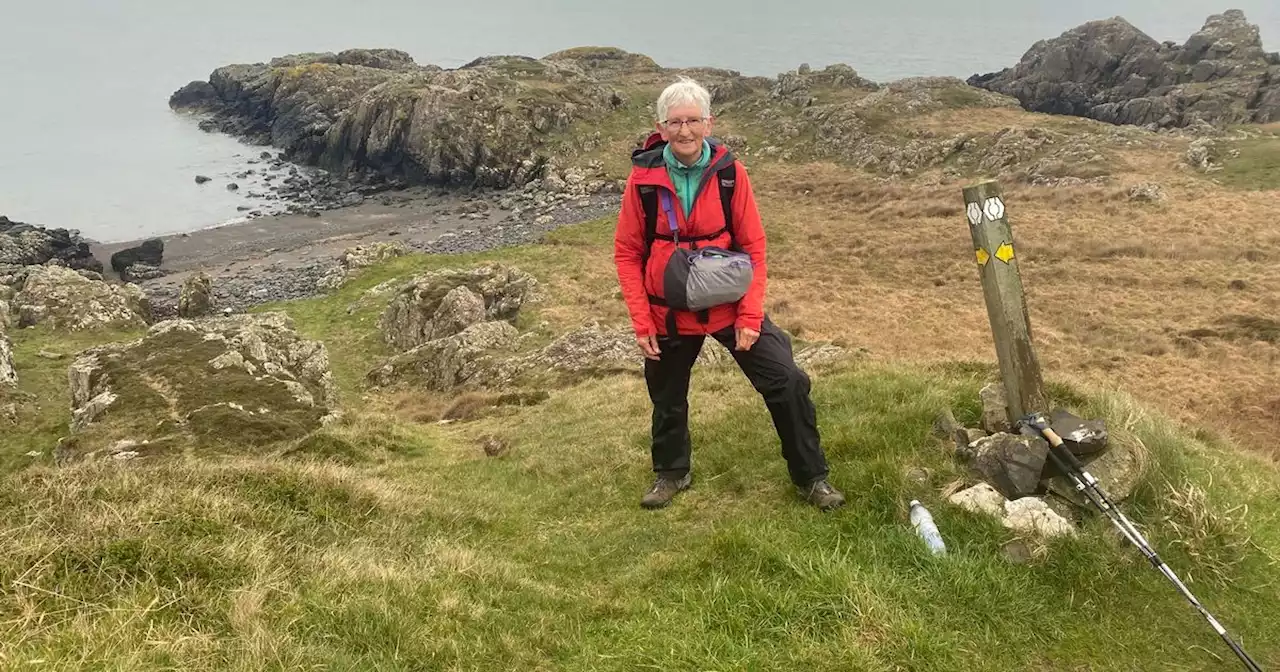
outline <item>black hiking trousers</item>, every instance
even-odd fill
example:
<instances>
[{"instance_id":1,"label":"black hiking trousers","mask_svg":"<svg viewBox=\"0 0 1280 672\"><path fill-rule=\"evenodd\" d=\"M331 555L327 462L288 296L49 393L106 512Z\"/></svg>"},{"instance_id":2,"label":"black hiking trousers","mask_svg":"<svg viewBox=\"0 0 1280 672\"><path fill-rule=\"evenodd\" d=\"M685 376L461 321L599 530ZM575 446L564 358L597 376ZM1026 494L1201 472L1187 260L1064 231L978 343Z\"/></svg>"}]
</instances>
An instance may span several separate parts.
<instances>
[{"instance_id":1,"label":"black hiking trousers","mask_svg":"<svg viewBox=\"0 0 1280 672\"><path fill-rule=\"evenodd\" d=\"M732 326L711 335L728 349L737 363L766 404L781 442L781 452L786 461L791 480L802 487L828 474L828 466L820 444L815 408L810 398L811 383L808 376L794 361L790 340L767 316L762 324L759 338L749 351L736 351L736 332ZM691 445L688 423L688 394L691 371L705 340L703 335L659 336L660 360L645 359L645 377L650 398L653 404L651 452L654 472L671 478L681 478L690 471Z\"/></svg>"}]
</instances>

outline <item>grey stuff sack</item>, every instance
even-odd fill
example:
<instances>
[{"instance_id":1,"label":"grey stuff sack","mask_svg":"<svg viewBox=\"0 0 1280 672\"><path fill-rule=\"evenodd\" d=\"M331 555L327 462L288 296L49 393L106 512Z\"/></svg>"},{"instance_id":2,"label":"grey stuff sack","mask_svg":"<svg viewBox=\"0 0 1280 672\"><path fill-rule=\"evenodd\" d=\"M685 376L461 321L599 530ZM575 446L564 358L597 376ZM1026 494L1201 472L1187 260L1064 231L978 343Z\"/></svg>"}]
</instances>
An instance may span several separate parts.
<instances>
[{"instance_id":1,"label":"grey stuff sack","mask_svg":"<svg viewBox=\"0 0 1280 672\"><path fill-rule=\"evenodd\" d=\"M753 265L748 254L715 247L708 247L696 250L677 249L667 263L664 274L665 302L672 308L693 311L702 311L715 306L737 302L744 296L751 284L754 274Z\"/></svg>"}]
</instances>

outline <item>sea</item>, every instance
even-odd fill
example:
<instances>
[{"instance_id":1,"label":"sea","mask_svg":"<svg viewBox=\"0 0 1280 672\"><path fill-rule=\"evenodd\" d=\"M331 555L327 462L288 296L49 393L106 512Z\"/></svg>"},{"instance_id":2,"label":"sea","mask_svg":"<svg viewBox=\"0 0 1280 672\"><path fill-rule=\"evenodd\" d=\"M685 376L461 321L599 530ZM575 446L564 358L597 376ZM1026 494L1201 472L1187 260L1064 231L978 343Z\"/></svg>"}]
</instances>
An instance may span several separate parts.
<instances>
[{"instance_id":1,"label":"sea","mask_svg":"<svg viewBox=\"0 0 1280 672\"><path fill-rule=\"evenodd\" d=\"M515 54L539 57L572 46L613 46L648 55L666 67L711 66L736 70L748 75L774 76L808 62L813 68L844 62L876 82L929 74L964 77L1012 66L1036 40L1051 38L1086 21L1122 16L1157 40L1185 41L1212 14L1236 7L1260 27L1267 50L1280 50L1280 1L1233 0L1228 6L1197 0L988 0L979 3L954 0L816 0L711 2L608 0L474 0L467 2L428 0L198 0L0 0L0 214L39 225L77 229L93 241L112 242L191 231L234 221L247 196L193 180L198 173L219 179L246 169L261 150L230 137L199 131L195 119L170 111L167 102L171 92L225 64L264 62L283 54L363 48L401 48L420 62L452 68L484 55Z\"/></svg>"}]
</instances>

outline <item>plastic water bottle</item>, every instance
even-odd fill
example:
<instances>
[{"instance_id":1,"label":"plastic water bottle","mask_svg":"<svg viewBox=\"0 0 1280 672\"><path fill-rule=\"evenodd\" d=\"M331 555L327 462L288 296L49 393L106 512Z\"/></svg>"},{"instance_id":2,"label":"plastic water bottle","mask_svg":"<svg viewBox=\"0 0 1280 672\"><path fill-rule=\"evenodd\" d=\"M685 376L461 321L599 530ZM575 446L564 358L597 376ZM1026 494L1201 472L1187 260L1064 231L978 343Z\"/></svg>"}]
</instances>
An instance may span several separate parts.
<instances>
[{"instance_id":1,"label":"plastic water bottle","mask_svg":"<svg viewBox=\"0 0 1280 672\"><path fill-rule=\"evenodd\" d=\"M918 535L922 537L929 548L935 555L945 555L946 551L945 544L928 510L917 500L911 500L910 505L910 520Z\"/></svg>"}]
</instances>

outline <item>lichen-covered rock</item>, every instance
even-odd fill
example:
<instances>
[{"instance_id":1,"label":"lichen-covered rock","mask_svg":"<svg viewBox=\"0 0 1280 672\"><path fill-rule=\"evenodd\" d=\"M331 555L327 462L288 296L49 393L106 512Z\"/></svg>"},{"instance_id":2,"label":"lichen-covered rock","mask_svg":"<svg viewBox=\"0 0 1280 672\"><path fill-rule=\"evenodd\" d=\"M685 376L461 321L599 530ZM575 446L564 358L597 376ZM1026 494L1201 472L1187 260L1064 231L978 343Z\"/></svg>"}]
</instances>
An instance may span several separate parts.
<instances>
[{"instance_id":1,"label":"lichen-covered rock","mask_svg":"<svg viewBox=\"0 0 1280 672\"><path fill-rule=\"evenodd\" d=\"M202 271L193 274L185 280L180 291L177 310L179 317L189 319L202 317L212 314L214 310L211 278Z\"/></svg>"},{"instance_id":2,"label":"lichen-covered rock","mask_svg":"<svg viewBox=\"0 0 1280 672\"><path fill-rule=\"evenodd\" d=\"M1005 503L1002 524L1009 529L1028 534L1037 534L1045 537L1074 536L1075 532L1071 522L1054 511L1042 500L1034 497L1023 497Z\"/></svg>"},{"instance_id":3,"label":"lichen-covered rock","mask_svg":"<svg viewBox=\"0 0 1280 672\"><path fill-rule=\"evenodd\" d=\"M72 430L81 449L91 451L104 447L109 440L181 437L199 446L243 450L305 435L337 411L337 397L324 344L299 338L289 317L281 312L193 321L179 318L153 325L143 337L133 342L100 346L83 352L67 370L72 410Z\"/></svg>"},{"instance_id":4,"label":"lichen-covered rock","mask_svg":"<svg viewBox=\"0 0 1280 672\"><path fill-rule=\"evenodd\" d=\"M17 373L14 363L12 345L6 333L0 328L0 386L4 386L13 387L17 385Z\"/></svg>"},{"instance_id":5,"label":"lichen-covered rock","mask_svg":"<svg viewBox=\"0 0 1280 672\"><path fill-rule=\"evenodd\" d=\"M101 273L104 266L92 255L88 243L81 238L78 231L63 229L51 229L9 220L6 216L0 216L0 265L26 266L47 264L52 261L74 269L83 269Z\"/></svg>"},{"instance_id":6,"label":"lichen-covered rock","mask_svg":"<svg viewBox=\"0 0 1280 672\"><path fill-rule=\"evenodd\" d=\"M387 386L399 382L407 382L437 391L447 391L462 388L487 386L495 382L498 365L510 355L517 336L517 330L508 322L497 320L471 325L460 333L432 340L391 358L368 374L366 379L375 386Z\"/></svg>"},{"instance_id":7,"label":"lichen-covered rock","mask_svg":"<svg viewBox=\"0 0 1280 672\"><path fill-rule=\"evenodd\" d=\"M142 290L134 284L115 285L89 279L69 268L48 265L26 267L15 285L17 290L12 302L12 309L17 315L17 323L21 328L41 323L53 328L74 331L107 327L116 328L145 327L152 318L150 302Z\"/></svg>"},{"instance_id":8,"label":"lichen-covered rock","mask_svg":"<svg viewBox=\"0 0 1280 672\"><path fill-rule=\"evenodd\" d=\"M360 269L375 265L409 253L409 249L402 243L394 241L392 242L380 242L348 248L338 257L338 264L316 283L319 288L329 290L339 288Z\"/></svg>"},{"instance_id":9,"label":"lichen-covered rock","mask_svg":"<svg viewBox=\"0 0 1280 672\"><path fill-rule=\"evenodd\" d=\"M1161 186L1155 183L1147 182L1136 184L1131 187L1128 196L1130 201L1139 202L1156 203L1164 201L1166 197Z\"/></svg>"},{"instance_id":10,"label":"lichen-covered rock","mask_svg":"<svg viewBox=\"0 0 1280 672\"><path fill-rule=\"evenodd\" d=\"M518 269L500 264L491 264L476 268L453 268L423 274L404 284L390 301L379 322L386 343L397 351L404 352L434 340L454 335L482 319L488 321L498 320L513 321L527 301L532 298L537 286L536 278ZM473 296L483 301L483 315L479 317ZM466 288L469 292L456 292L457 288Z\"/></svg>"}]
</instances>

